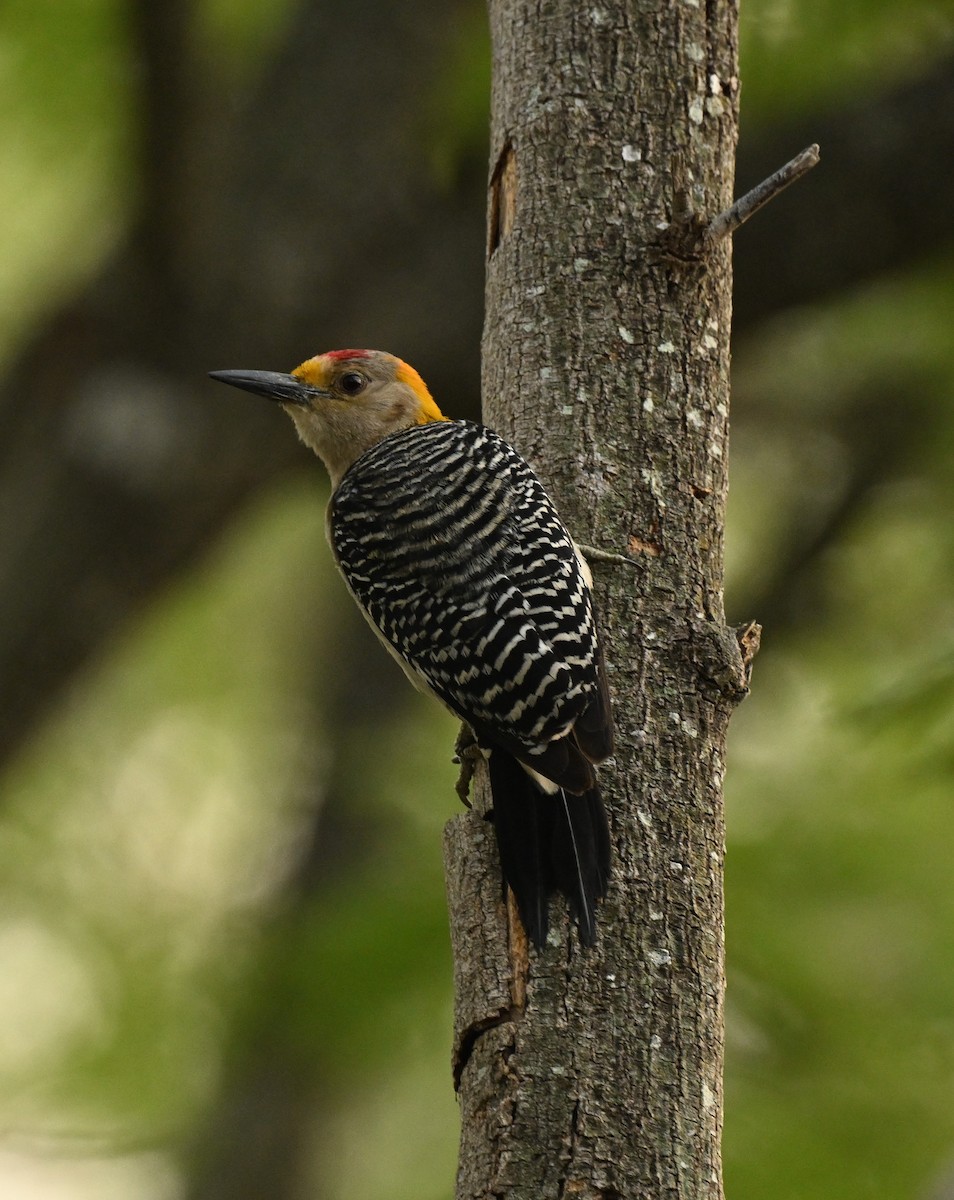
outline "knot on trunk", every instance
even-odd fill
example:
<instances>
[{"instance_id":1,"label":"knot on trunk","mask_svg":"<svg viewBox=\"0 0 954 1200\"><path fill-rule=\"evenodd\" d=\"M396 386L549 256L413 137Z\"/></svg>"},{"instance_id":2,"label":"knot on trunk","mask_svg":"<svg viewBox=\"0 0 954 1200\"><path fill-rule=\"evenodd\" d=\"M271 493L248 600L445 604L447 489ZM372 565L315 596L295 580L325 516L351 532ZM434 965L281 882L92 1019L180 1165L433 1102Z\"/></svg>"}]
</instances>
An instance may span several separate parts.
<instances>
[{"instance_id":1,"label":"knot on trunk","mask_svg":"<svg viewBox=\"0 0 954 1200\"><path fill-rule=\"evenodd\" d=\"M754 658L760 646L761 626L753 621L736 627L726 626L716 622L699 620L691 623L688 633L688 651L702 679L716 690L720 697L736 705L748 694Z\"/></svg>"}]
</instances>

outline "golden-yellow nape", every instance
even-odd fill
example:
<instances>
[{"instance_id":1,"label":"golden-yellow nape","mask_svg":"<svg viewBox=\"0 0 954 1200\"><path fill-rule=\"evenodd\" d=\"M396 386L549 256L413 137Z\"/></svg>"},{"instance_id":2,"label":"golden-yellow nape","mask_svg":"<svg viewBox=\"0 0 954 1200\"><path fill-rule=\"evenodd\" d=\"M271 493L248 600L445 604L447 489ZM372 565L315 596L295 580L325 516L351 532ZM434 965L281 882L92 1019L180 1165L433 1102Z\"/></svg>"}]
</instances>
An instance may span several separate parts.
<instances>
[{"instance_id":1,"label":"golden-yellow nape","mask_svg":"<svg viewBox=\"0 0 954 1200\"><path fill-rule=\"evenodd\" d=\"M435 402L422 378L414 368L400 359L396 359L397 369L396 378L401 382L410 387L415 394L420 404L420 408L417 420L418 424L447 420Z\"/></svg>"}]
</instances>

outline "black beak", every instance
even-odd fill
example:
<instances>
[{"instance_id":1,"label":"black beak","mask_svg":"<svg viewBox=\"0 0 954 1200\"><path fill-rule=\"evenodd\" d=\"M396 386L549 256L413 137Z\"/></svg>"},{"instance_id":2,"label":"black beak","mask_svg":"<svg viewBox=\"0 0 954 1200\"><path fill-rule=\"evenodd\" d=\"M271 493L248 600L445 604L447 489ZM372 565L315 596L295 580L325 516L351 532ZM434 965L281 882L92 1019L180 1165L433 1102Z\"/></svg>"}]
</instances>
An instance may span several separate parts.
<instances>
[{"instance_id":1,"label":"black beak","mask_svg":"<svg viewBox=\"0 0 954 1200\"><path fill-rule=\"evenodd\" d=\"M323 394L317 389L303 383L291 375L274 372L242 370L209 371L210 377L216 380L284 404L307 405L312 397Z\"/></svg>"}]
</instances>

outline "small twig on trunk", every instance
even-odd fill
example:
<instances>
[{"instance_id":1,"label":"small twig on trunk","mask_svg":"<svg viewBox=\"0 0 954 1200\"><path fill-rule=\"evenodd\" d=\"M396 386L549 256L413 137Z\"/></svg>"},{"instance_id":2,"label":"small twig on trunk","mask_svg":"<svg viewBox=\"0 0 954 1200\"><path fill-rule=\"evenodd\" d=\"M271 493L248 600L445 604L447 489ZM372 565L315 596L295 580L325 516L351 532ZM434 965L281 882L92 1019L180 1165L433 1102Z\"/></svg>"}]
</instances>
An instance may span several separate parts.
<instances>
[{"instance_id":1,"label":"small twig on trunk","mask_svg":"<svg viewBox=\"0 0 954 1200\"><path fill-rule=\"evenodd\" d=\"M710 247L733 233L756 212L786 188L818 164L820 157L818 144L812 144L770 176L733 203L731 207L714 218L703 231L702 240L705 245Z\"/></svg>"},{"instance_id":2,"label":"small twig on trunk","mask_svg":"<svg viewBox=\"0 0 954 1200\"><path fill-rule=\"evenodd\" d=\"M600 562L610 564L621 564L635 567L639 565L635 560L624 555L604 550L580 543L576 547L588 562Z\"/></svg>"}]
</instances>

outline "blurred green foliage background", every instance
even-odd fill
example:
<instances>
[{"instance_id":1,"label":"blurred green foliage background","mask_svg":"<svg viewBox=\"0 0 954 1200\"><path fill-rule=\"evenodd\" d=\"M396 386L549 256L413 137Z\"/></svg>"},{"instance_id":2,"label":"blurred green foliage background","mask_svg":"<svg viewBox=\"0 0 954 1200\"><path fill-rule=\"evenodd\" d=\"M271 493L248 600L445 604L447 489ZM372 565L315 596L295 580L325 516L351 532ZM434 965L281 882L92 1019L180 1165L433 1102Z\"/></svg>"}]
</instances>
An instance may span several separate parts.
<instances>
[{"instance_id":1,"label":"blurred green foliage background","mask_svg":"<svg viewBox=\"0 0 954 1200\"><path fill-rule=\"evenodd\" d=\"M476 412L489 50L481 11L471 4L423 4L416 18L370 0L347 6L224 0L9 0L0 13L0 345L4 434L0 456L0 754L0 1195L23 1200L180 1200L221 1197L434 1200L452 1195L457 1119L449 1067L451 976L440 862L440 828L454 810L453 722L410 690L352 613L323 545L323 475L278 417L203 384L207 367L283 368L334 343L383 345L414 361L455 416ZM766 624L752 694L733 722L727 784L729 954L726 1189L732 1199L945 1197L954 1194L954 403L954 251L947 217L954 201L954 3L874 0L750 0L743 7L741 192L817 136L823 166L735 239L739 277L728 560L728 616Z\"/></svg>"}]
</instances>

